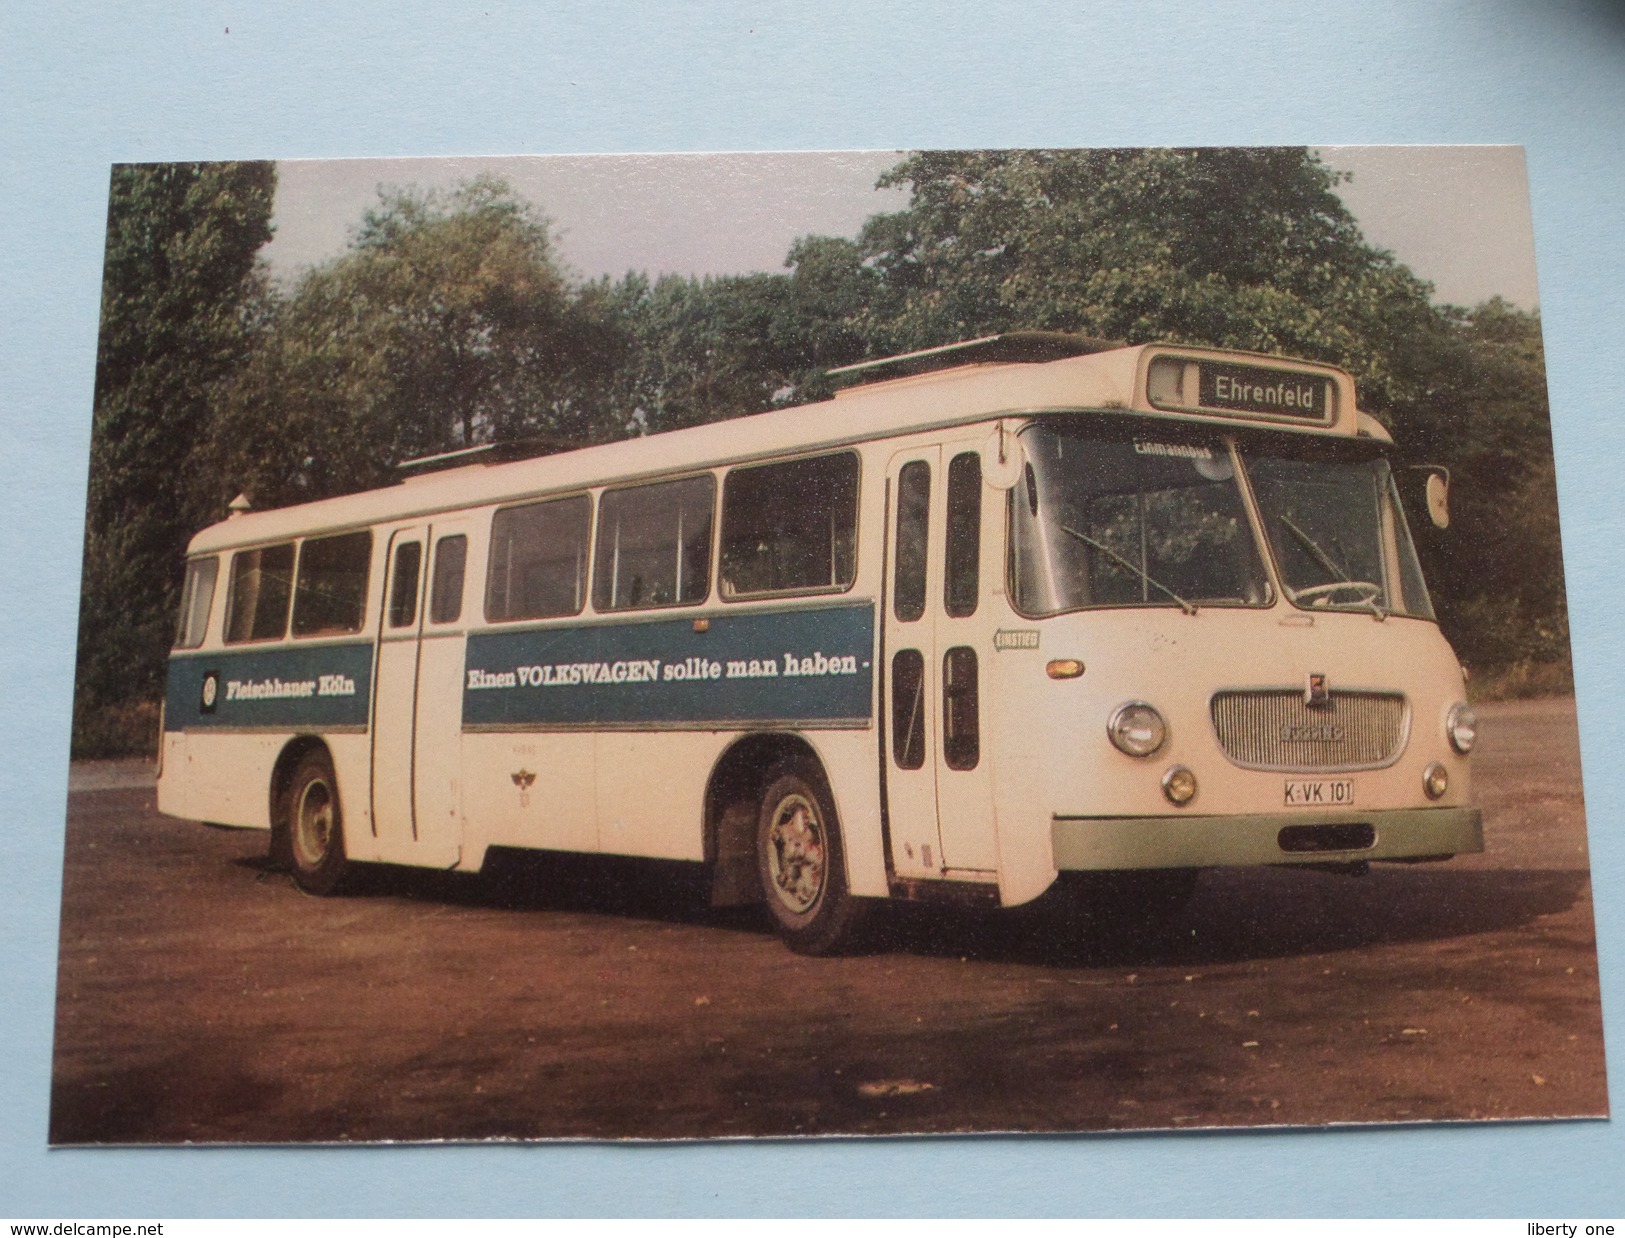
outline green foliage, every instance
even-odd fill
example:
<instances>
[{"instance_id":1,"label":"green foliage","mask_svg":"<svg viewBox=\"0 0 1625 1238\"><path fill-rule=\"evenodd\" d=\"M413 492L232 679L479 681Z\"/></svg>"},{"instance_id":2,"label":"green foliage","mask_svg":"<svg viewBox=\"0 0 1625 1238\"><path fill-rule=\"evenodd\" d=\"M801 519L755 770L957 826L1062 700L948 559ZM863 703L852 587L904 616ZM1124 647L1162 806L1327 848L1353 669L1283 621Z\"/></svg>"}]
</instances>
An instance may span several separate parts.
<instances>
[{"instance_id":1,"label":"green foliage","mask_svg":"<svg viewBox=\"0 0 1625 1238\"><path fill-rule=\"evenodd\" d=\"M877 275L862 264L854 242L838 238L810 237L796 243L786 263L794 268L789 275L760 274L696 279L667 275L652 283L645 276L633 273L606 293L629 327L634 341L619 391L623 407L638 411L632 430L650 432L726 419L825 397L832 390L824 371L863 358L868 352L861 319L880 287Z\"/></svg>"},{"instance_id":2,"label":"green foliage","mask_svg":"<svg viewBox=\"0 0 1625 1238\"><path fill-rule=\"evenodd\" d=\"M1437 353L1436 398L1409 411L1415 442L1405 444L1412 459L1442 462L1452 470L1452 527L1446 534L1423 534L1421 545L1443 625L1466 662L1480 668L1568 661L1569 639L1540 320L1496 298L1470 311L1448 311L1452 346Z\"/></svg>"},{"instance_id":3,"label":"green foliage","mask_svg":"<svg viewBox=\"0 0 1625 1238\"><path fill-rule=\"evenodd\" d=\"M448 194L390 191L367 213L347 255L309 272L271 317L253 359L232 390L212 437L214 469L225 489L245 488L257 506L277 506L387 483L399 461L499 439L545 434L588 440L606 435L604 393L626 347L624 330L609 311L601 289L572 290L555 261L547 223L497 179L482 177Z\"/></svg>"},{"instance_id":4,"label":"green foliage","mask_svg":"<svg viewBox=\"0 0 1625 1238\"><path fill-rule=\"evenodd\" d=\"M76 731L83 731L89 713L112 704L159 694L186 541L212 515L206 497L210 488L197 467L196 445L206 436L221 386L243 362L254 339L255 310L263 295L263 276L255 267L255 253L268 238L276 169L267 163L117 165L112 171L93 423L76 699Z\"/></svg>"}]
</instances>

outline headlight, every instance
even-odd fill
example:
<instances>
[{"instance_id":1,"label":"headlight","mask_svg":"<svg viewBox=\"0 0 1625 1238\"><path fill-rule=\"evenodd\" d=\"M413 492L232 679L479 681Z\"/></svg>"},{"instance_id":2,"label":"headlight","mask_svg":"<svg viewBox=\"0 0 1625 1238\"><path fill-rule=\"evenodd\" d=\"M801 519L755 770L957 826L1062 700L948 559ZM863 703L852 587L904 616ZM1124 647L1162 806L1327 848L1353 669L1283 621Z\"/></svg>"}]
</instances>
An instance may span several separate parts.
<instances>
[{"instance_id":1,"label":"headlight","mask_svg":"<svg viewBox=\"0 0 1625 1238\"><path fill-rule=\"evenodd\" d=\"M1160 713L1147 703L1135 701L1121 705L1112 714L1108 723L1108 733L1112 743L1121 751L1133 757L1146 757L1156 752L1164 744L1167 734L1167 726Z\"/></svg>"},{"instance_id":2,"label":"headlight","mask_svg":"<svg viewBox=\"0 0 1625 1238\"><path fill-rule=\"evenodd\" d=\"M1433 762L1424 771L1423 780L1424 790L1427 796L1432 799L1437 799L1443 796L1448 789L1449 783L1448 772L1440 762Z\"/></svg>"},{"instance_id":3,"label":"headlight","mask_svg":"<svg viewBox=\"0 0 1625 1238\"><path fill-rule=\"evenodd\" d=\"M1167 799L1176 806L1183 806L1195 796L1197 789L1195 774L1185 766L1176 765L1169 768L1164 774L1162 780L1162 788Z\"/></svg>"},{"instance_id":4,"label":"headlight","mask_svg":"<svg viewBox=\"0 0 1625 1238\"><path fill-rule=\"evenodd\" d=\"M1470 752L1476 742L1477 732L1477 720L1475 712L1466 703L1458 703L1451 708L1447 718L1446 728L1448 737L1453 748L1459 753L1464 755Z\"/></svg>"}]
</instances>

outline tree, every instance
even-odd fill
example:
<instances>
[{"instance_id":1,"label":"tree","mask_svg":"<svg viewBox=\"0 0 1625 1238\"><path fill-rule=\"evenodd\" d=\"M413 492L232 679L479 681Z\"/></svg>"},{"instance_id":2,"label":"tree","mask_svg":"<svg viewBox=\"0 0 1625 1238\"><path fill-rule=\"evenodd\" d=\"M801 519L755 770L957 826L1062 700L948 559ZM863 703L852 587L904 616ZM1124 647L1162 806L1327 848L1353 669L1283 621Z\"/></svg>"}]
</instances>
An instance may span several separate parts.
<instances>
[{"instance_id":1,"label":"tree","mask_svg":"<svg viewBox=\"0 0 1625 1238\"><path fill-rule=\"evenodd\" d=\"M1540 318L1495 298L1471 310L1446 310L1452 329L1451 347L1434 354L1436 401L1427 416L1417 415L1413 458L1432 458L1452 468L1452 528L1444 536L1423 536L1425 563L1445 629L1469 665L1499 669L1520 664L1566 664L1569 657L1568 626Z\"/></svg>"},{"instance_id":2,"label":"tree","mask_svg":"<svg viewBox=\"0 0 1625 1238\"><path fill-rule=\"evenodd\" d=\"M94 404L76 696L76 733L82 733L97 710L159 694L185 544L200 522L208 488L200 483L196 452L207 436L221 386L242 364L252 340L256 310L263 302L264 278L254 263L257 251L269 238L275 168L269 163L117 165L112 171Z\"/></svg>"},{"instance_id":3,"label":"tree","mask_svg":"<svg viewBox=\"0 0 1625 1238\"><path fill-rule=\"evenodd\" d=\"M257 506L274 506L385 484L402 460L507 438L540 433L589 441L608 436L601 396L627 344L599 289L573 290L553 255L548 223L497 179L483 176L448 193L384 190L378 206L367 213L347 254L307 274L277 310L251 363L235 386L215 437L215 470L224 486L245 488Z\"/></svg>"}]
</instances>

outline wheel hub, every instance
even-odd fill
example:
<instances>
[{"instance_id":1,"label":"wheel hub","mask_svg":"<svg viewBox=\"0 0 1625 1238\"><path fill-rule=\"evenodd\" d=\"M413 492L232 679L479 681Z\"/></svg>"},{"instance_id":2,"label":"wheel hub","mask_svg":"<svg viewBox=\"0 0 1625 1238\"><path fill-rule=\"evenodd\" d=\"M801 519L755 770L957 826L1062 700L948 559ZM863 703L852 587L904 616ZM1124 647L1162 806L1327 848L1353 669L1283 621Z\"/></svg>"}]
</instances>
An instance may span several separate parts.
<instances>
[{"instance_id":1,"label":"wheel hub","mask_svg":"<svg viewBox=\"0 0 1625 1238\"><path fill-rule=\"evenodd\" d=\"M769 857L770 873L777 895L786 907L800 915L813 907L822 895L825 877L825 848L823 830L815 805L802 795L791 795L782 800L774 814L769 832Z\"/></svg>"}]
</instances>

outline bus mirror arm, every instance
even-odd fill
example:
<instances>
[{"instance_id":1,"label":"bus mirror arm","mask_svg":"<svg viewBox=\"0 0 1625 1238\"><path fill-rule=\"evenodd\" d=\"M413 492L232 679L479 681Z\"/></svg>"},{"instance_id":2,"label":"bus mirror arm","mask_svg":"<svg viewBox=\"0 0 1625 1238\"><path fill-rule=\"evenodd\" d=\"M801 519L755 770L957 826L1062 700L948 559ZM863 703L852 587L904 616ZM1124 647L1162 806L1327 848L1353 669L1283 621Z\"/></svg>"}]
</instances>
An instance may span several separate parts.
<instances>
[{"instance_id":1,"label":"bus mirror arm","mask_svg":"<svg viewBox=\"0 0 1625 1238\"><path fill-rule=\"evenodd\" d=\"M1015 486L1023 474L1024 460L1016 429L1001 419L984 442L980 450L983 481L996 490L1008 490Z\"/></svg>"}]
</instances>

